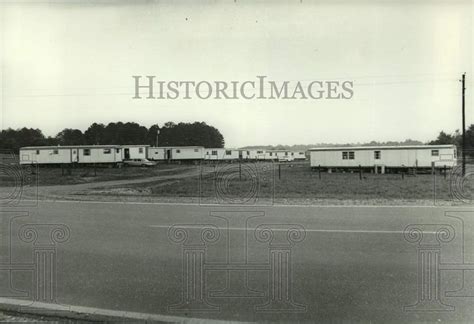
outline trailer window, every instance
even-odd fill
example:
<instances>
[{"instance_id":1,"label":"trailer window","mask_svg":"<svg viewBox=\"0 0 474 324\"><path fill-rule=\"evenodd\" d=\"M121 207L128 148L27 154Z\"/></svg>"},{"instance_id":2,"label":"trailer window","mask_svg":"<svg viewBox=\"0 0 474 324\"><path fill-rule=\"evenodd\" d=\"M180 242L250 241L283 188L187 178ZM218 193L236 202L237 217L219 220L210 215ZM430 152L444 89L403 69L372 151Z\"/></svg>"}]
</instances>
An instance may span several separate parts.
<instances>
[{"instance_id":1,"label":"trailer window","mask_svg":"<svg viewBox=\"0 0 474 324\"><path fill-rule=\"evenodd\" d=\"M181 152L179 148L178 150L177 148L176 153L180 153Z\"/></svg>"},{"instance_id":2,"label":"trailer window","mask_svg":"<svg viewBox=\"0 0 474 324\"><path fill-rule=\"evenodd\" d=\"M269 156L272 156L274 154L271 152L270 151Z\"/></svg>"},{"instance_id":3,"label":"trailer window","mask_svg":"<svg viewBox=\"0 0 474 324\"><path fill-rule=\"evenodd\" d=\"M58 154L58 150L56 149L52 151L54 152L52 154L58 155L56 154Z\"/></svg>"},{"instance_id":4,"label":"trailer window","mask_svg":"<svg viewBox=\"0 0 474 324\"><path fill-rule=\"evenodd\" d=\"M353 160L354 158L355 160L355 152L349 152L349 159Z\"/></svg>"},{"instance_id":5,"label":"trailer window","mask_svg":"<svg viewBox=\"0 0 474 324\"><path fill-rule=\"evenodd\" d=\"M434 156L439 156L439 150L431 150L431 155Z\"/></svg>"},{"instance_id":6,"label":"trailer window","mask_svg":"<svg viewBox=\"0 0 474 324\"><path fill-rule=\"evenodd\" d=\"M343 160L347 160L348 158L348 152L342 152L342 158Z\"/></svg>"},{"instance_id":7,"label":"trailer window","mask_svg":"<svg viewBox=\"0 0 474 324\"><path fill-rule=\"evenodd\" d=\"M211 153L211 155L217 155L217 150L213 150Z\"/></svg>"},{"instance_id":8,"label":"trailer window","mask_svg":"<svg viewBox=\"0 0 474 324\"><path fill-rule=\"evenodd\" d=\"M140 147L139 149L139 153L143 153L143 148Z\"/></svg>"},{"instance_id":9,"label":"trailer window","mask_svg":"<svg viewBox=\"0 0 474 324\"><path fill-rule=\"evenodd\" d=\"M374 151L374 158L378 160L381 159L381 151Z\"/></svg>"},{"instance_id":10,"label":"trailer window","mask_svg":"<svg viewBox=\"0 0 474 324\"><path fill-rule=\"evenodd\" d=\"M40 154L40 150L36 150L36 155L39 155Z\"/></svg>"},{"instance_id":11,"label":"trailer window","mask_svg":"<svg viewBox=\"0 0 474 324\"><path fill-rule=\"evenodd\" d=\"M231 151L230 150L226 150L225 154L227 155L231 155Z\"/></svg>"},{"instance_id":12,"label":"trailer window","mask_svg":"<svg viewBox=\"0 0 474 324\"><path fill-rule=\"evenodd\" d=\"M83 155L86 156L90 156L90 149L84 149L83 151Z\"/></svg>"},{"instance_id":13,"label":"trailer window","mask_svg":"<svg viewBox=\"0 0 474 324\"><path fill-rule=\"evenodd\" d=\"M111 149L104 149L103 152L105 154L110 154L111 153Z\"/></svg>"},{"instance_id":14,"label":"trailer window","mask_svg":"<svg viewBox=\"0 0 474 324\"><path fill-rule=\"evenodd\" d=\"M199 149L194 149L194 152L199 152Z\"/></svg>"},{"instance_id":15,"label":"trailer window","mask_svg":"<svg viewBox=\"0 0 474 324\"><path fill-rule=\"evenodd\" d=\"M120 153L120 149L118 147L116 150L116 153Z\"/></svg>"}]
</instances>

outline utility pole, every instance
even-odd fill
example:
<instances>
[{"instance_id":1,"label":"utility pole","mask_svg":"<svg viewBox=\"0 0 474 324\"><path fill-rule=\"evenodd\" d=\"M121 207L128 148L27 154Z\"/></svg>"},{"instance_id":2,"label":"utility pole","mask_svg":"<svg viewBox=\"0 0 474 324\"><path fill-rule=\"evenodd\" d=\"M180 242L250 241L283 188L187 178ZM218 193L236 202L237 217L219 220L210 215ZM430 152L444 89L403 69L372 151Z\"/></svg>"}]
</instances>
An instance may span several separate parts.
<instances>
[{"instance_id":1,"label":"utility pole","mask_svg":"<svg viewBox=\"0 0 474 324\"><path fill-rule=\"evenodd\" d=\"M462 81L462 173L463 177L465 175L466 159L466 147L465 126L465 73L463 73L461 83Z\"/></svg>"}]
</instances>

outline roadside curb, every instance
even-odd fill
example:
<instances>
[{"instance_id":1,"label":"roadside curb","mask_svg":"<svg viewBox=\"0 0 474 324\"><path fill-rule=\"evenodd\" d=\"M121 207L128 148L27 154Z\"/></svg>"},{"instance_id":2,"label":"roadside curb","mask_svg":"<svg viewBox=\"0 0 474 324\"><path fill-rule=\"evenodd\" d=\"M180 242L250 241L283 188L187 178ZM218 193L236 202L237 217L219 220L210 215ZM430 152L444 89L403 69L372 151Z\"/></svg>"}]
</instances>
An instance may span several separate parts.
<instances>
[{"instance_id":1,"label":"roadside curb","mask_svg":"<svg viewBox=\"0 0 474 324\"><path fill-rule=\"evenodd\" d=\"M5 298L0 297L0 311L4 311L22 315L41 316L57 319L65 319L82 321L101 322L120 322L143 321L155 323L224 323L224 321L173 316L112 310L60 304L54 304L25 300Z\"/></svg>"}]
</instances>

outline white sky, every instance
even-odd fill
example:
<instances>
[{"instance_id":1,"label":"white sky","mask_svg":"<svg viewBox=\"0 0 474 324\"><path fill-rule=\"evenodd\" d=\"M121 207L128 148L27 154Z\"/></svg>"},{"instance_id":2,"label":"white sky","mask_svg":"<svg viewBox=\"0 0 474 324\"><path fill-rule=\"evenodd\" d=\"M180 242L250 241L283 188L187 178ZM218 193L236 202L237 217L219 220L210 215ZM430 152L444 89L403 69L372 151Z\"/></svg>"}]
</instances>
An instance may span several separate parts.
<instances>
[{"instance_id":1,"label":"white sky","mask_svg":"<svg viewBox=\"0 0 474 324\"><path fill-rule=\"evenodd\" d=\"M467 71L467 123L474 123L474 108L472 103L473 5L472 1L367 1L304 1L263 2L239 1L179 2L163 1L129 4L124 1L81 2L77 1L51 1L0 2L1 54L2 64L1 127L38 127L47 135L54 135L65 127L84 129L93 122L134 121L147 126L168 121L204 121L221 129L228 147L263 144L306 144L324 142L338 143L414 139L425 141L435 138L440 130L453 131L461 126L459 77ZM274 80L354 80L354 98L348 100L133 100L134 84L131 75L154 75L163 80L254 80L258 74Z\"/></svg>"}]
</instances>

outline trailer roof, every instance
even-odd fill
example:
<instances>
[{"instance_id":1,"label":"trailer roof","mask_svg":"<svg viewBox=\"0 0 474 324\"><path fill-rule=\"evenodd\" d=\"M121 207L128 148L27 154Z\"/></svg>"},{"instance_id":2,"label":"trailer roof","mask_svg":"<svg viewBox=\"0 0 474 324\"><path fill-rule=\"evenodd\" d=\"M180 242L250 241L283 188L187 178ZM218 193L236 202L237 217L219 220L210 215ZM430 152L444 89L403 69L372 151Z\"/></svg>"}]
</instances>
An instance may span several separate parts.
<instances>
[{"instance_id":1,"label":"trailer roof","mask_svg":"<svg viewBox=\"0 0 474 324\"><path fill-rule=\"evenodd\" d=\"M176 149L183 148L200 148L204 149L204 147L202 146L160 146L156 147L149 147L154 149L159 148L159 149L162 148L178 148Z\"/></svg>"},{"instance_id":2,"label":"trailer roof","mask_svg":"<svg viewBox=\"0 0 474 324\"><path fill-rule=\"evenodd\" d=\"M387 150L408 149L406 150L413 149L425 149L448 148L453 148L456 146L450 144L446 145L407 145L401 146L403 145L397 146L344 146L328 147L312 148L308 151L328 151L351 150Z\"/></svg>"},{"instance_id":3,"label":"trailer roof","mask_svg":"<svg viewBox=\"0 0 474 324\"><path fill-rule=\"evenodd\" d=\"M118 145L67 145L63 146L34 146L22 147L19 149L37 149L35 150L42 149L62 149L81 148L119 148L122 146Z\"/></svg>"}]
</instances>

